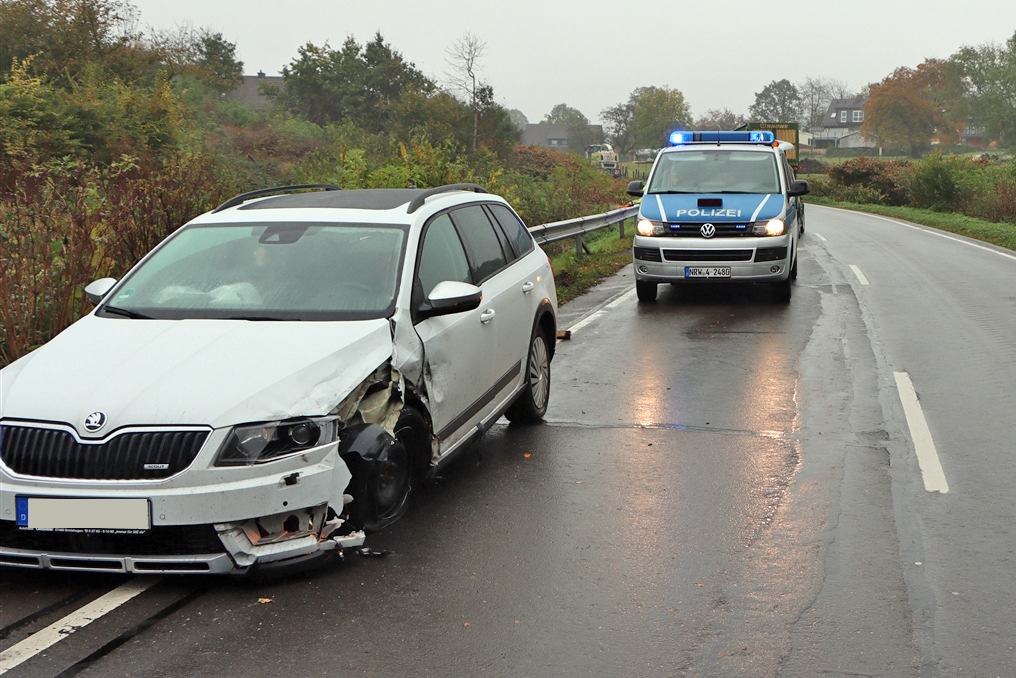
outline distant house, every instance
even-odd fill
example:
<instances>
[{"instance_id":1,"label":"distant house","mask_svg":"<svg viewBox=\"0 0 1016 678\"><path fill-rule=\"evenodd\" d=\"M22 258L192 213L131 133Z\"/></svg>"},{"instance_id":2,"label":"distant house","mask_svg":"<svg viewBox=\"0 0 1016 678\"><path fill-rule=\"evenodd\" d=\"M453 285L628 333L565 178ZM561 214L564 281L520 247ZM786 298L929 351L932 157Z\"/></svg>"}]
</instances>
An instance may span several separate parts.
<instances>
[{"instance_id":1,"label":"distant house","mask_svg":"<svg viewBox=\"0 0 1016 678\"><path fill-rule=\"evenodd\" d=\"M269 108L273 101L262 93L262 85L269 85L277 87L281 90L284 86L284 78L280 76L267 76L263 71L259 71L257 75L244 75L241 83L234 89L225 95L225 99L237 101L252 108L259 109Z\"/></svg>"},{"instance_id":2,"label":"distant house","mask_svg":"<svg viewBox=\"0 0 1016 678\"><path fill-rule=\"evenodd\" d=\"M527 124L522 136L522 144L547 147L563 151L569 150L569 132L568 127L564 125L542 122ZM595 141L599 141L604 138L602 125L588 125L589 137ZM580 145L584 147L588 140L582 140Z\"/></svg>"},{"instance_id":3,"label":"distant house","mask_svg":"<svg viewBox=\"0 0 1016 678\"><path fill-rule=\"evenodd\" d=\"M867 102L867 98L859 97L857 98L833 99L823 117L822 124L817 128L813 129L812 143L817 148L875 148L875 141L860 134L860 128L864 120L864 106Z\"/></svg>"}]
</instances>

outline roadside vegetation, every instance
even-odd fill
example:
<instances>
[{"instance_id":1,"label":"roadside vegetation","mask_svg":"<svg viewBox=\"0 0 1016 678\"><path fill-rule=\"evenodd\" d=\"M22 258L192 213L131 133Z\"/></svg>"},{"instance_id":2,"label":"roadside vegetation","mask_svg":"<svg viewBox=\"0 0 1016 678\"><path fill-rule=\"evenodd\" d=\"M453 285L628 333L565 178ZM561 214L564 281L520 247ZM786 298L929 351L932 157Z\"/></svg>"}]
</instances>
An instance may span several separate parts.
<instances>
[{"instance_id":1,"label":"roadside vegetation","mask_svg":"<svg viewBox=\"0 0 1016 678\"><path fill-rule=\"evenodd\" d=\"M1016 158L997 154L982 154L963 156L934 153L919 160L903 159L885 160L862 156L826 166L813 160L802 164L802 176L810 181L813 193L807 198L812 202L887 215L930 226L1016 250Z\"/></svg>"}]
</instances>

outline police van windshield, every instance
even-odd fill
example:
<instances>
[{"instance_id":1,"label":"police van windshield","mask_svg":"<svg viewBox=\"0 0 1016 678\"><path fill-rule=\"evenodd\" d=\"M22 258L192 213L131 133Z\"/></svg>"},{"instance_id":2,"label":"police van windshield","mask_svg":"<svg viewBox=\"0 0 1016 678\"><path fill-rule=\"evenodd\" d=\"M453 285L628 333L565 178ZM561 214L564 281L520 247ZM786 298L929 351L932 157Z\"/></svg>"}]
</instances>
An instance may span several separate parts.
<instances>
[{"instance_id":1,"label":"police van windshield","mask_svg":"<svg viewBox=\"0 0 1016 678\"><path fill-rule=\"evenodd\" d=\"M653 173L647 193L776 193L780 191L775 154L767 152L718 149L713 147L662 154Z\"/></svg>"}]
</instances>

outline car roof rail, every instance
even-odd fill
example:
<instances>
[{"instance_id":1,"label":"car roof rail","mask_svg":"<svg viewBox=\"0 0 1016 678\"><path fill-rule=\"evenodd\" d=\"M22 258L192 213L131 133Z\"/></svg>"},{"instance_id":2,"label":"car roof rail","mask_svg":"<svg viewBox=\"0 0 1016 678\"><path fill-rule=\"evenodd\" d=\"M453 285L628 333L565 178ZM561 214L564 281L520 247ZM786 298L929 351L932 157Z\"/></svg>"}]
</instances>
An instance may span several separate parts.
<instances>
[{"instance_id":1,"label":"car roof rail","mask_svg":"<svg viewBox=\"0 0 1016 678\"><path fill-rule=\"evenodd\" d=\"M411 200L406 213L411 214L424 205L426 198L442 193L459 190L469 190L478 193L489 193L489 191L481 186L469 183L457 183L432 188L426 190Z\"/></svg>"},{"instance_id":2,"label":"car roof rail","mask_svg":"<svg viewBox=\"0 0 1016 678\"><path fill-rule=\"evenodd\" d=\"M327 191L338 190L343 190L338 186L327 184L301 184L297 185L290 185L254 190L237 195L227 200L212 210L212 214L241 204L253 198L276 194L295 192L301 190L323 190Z\"/></svg>"}]
</instances>

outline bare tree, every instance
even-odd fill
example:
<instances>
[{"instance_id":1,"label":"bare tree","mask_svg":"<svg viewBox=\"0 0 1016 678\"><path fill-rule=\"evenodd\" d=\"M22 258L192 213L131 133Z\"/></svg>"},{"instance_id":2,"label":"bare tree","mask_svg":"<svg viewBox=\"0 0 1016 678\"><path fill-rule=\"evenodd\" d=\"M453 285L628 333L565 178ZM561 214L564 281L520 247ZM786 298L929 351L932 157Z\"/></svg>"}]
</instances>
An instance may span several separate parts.
<instances>
[{"instance_id":1,"label":"bare tree","mask_svg":"<svg viewBox=\"0 0 1016 678\"><path fill-rule=\"evenodd\" d=\"M450 89L461 94L473 113L472 151L476 152L478 145L478 132L481 112L493 102L493 88L480 80L478 76L479 64L486 49L486 44L476 36L468 32L446 51L451 72L445 73Z\"/></svg>"}]
</instances>

